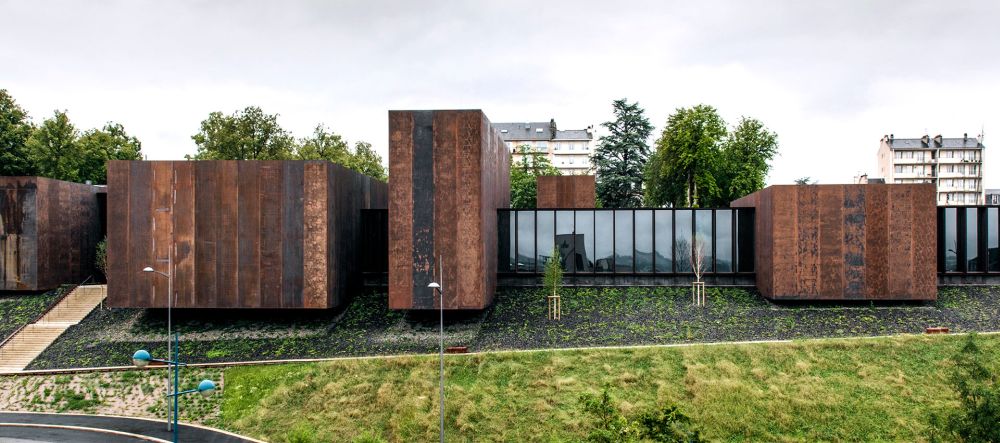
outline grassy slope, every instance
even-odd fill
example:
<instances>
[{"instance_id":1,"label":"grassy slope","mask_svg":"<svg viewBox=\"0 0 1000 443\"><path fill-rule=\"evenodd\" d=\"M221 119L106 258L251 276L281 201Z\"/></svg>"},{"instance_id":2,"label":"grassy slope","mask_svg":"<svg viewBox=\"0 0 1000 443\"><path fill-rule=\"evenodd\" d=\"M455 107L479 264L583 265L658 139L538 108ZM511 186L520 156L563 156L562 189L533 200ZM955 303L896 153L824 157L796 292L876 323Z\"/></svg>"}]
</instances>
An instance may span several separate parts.
<instances>
[{"instance_id":1,"label":"grassy slope","mask_svg":"<svg viewBox=\"0 0 1000 443\"><path fill-rule=\"evenodd\" d=\"M446 428L450 441L578 441L586 435L589 421L580 413L579 394L598 391L605 386L629 416L670 401L679 405L712 440L748 441L920 441L929 412L958 404L946 381L950 359L964 339L953 336L904 336L889 338L823 340L768 344L498 353L448 357ZM391 441L429 441L437 439L437 359L433 357L396 358L227 369L221 424L234 430L274 441L341 441L370 431ZM979 338L987 355L1000 347L1000 336L992 335Z\"/></svg>"}]
</instances>

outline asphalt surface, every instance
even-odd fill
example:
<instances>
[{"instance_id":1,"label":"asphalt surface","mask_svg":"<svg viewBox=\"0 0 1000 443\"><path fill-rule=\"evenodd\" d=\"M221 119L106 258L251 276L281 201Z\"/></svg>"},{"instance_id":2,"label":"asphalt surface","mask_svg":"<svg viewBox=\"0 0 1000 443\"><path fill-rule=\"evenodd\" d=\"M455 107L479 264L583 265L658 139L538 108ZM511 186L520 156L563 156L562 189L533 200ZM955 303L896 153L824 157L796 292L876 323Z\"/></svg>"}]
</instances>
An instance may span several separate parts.
<instances>
[{"instance_id":1,"label":"asphalt surface","mask_svg":"<svg viewBox=\"0 0 1000 443\"><path fill-rule=\"evenodd\" d=\"M116 417L82 415L0 412L0 423L69 426L115 431L171 441L172 433L167 431L164 420L151 420ZM0 442L6 443L39 442L73 442L118 443L149 442L144 439L89 430L75 430L56 428L49 428L0 425ZM183 442L226 443L238 443L253 442L251 440L213 430L180 424L178 428L178 441Z\"/></svg>"}]
</instances>

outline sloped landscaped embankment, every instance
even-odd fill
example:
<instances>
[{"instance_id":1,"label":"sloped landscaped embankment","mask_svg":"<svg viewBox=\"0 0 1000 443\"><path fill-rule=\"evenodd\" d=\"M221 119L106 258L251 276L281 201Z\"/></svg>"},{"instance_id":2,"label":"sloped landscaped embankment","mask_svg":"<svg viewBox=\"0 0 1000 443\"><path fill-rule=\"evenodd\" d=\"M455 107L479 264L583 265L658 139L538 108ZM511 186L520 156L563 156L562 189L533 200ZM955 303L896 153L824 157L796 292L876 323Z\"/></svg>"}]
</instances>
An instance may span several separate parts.
<instances>
[{"instance_id":1,"label":"sloped landscaped embankment","mask_svg":"<svg viewBox=\"0 0 1000 443\"><path fill-rule=\"evenodd\" d=\"M736 288L709 288L707 307L692 307L689 289L681 287L633 288L565 288L562 321L546 321L546 300L537 290L521 289L501 290L491 308L478 314L446 314L446 345L467 345L472 351L712 342L886 335L923 332L926 327L944 326L956 331L1000 331L1000 287L949 287L940 289L939 300L931 303L779 304L765 300L755 291ZM190 362L214 362L421 353L437 351L437 314L407 314L387 309L386 294L375 292L357 296L343 311L174 311L174 324L181 334L182 358ZM97 311L65 333L28 368L33 369L128 365L131 354L140 347L162 355L165 351L165 310L118 309Z\"/></svg>"}]
</instances>

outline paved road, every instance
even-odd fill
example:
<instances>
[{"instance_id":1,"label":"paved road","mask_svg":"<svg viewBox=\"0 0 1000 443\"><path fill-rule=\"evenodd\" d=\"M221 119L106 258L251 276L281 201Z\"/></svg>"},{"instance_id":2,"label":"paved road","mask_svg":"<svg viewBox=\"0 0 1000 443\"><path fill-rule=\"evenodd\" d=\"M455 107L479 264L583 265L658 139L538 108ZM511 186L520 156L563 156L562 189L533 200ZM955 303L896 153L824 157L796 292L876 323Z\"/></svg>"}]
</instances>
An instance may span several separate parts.
<instances>
[{"instance_id":1,"label":"paved road","mask_svg":"<svg viewBox=\"0 0 1000 443\"><path fill-rule=\"evenodd\" d=\"M172 434L166 430L165 421L103 416L60 414L48 414L0 412L0 442L22 443L27 442L66 442L125 443L146 442L151 441L137 436L143 436L168 441L172 440ZM182 424L178 428L178 439L182 442L226 443L245 443L254 441L229 434ZM95 430L81 430L17 426L4 426L3 423L26 425L49 425L90 428ZM103 433L96 430L110 430L135 436Z\"/></svg>"}]
</instances>

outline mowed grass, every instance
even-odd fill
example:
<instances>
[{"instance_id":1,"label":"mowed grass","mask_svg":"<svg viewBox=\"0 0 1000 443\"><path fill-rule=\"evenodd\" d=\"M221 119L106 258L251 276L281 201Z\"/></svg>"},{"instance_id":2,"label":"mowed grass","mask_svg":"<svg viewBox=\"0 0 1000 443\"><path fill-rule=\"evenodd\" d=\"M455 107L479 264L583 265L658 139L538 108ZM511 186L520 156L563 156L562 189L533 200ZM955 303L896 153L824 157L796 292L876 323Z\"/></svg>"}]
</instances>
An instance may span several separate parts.
<instances>
[{"instance_id":1,"label":"mowed grass","mask_svg":"<svg viewBox=\"0 0 1000 443\"><path fill-rule=\"evenodd\" d=\"M607 389L628 417L670 403L677 404L712 441L923 441L929 413L957 407L957 398L946 379L964 336L900 336L891 338L833 339L780 343L494 353L446 357L446 431L448 441L578 441L585 438L593 421L582 412L578 396ZM437 440L438 361L435 355L227 369L220 424L235 431L272 441L350 441L364 434L398 442ZM979 336L985 355L997 355L1000 335Z\"/></svg>"}]
</instances>

